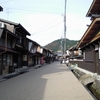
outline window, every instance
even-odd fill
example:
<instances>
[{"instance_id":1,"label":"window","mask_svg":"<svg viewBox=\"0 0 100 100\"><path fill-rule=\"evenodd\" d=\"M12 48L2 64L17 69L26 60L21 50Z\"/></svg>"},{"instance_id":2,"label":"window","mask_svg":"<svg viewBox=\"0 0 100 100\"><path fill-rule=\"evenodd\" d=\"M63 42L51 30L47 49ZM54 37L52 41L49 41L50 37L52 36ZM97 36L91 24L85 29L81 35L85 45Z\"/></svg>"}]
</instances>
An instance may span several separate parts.
<instances>
[{"instance_id":1,"label":"window","mask_svg":"<svg viewBox=\"0 0 100 100\"><path fill-rule=\"evenodd\" d=\"M87 50L89 51L85 51L85 60L88 61L93 61L94 59L94 51L92 50Z\"/></svg>"},{"instance_id":2,"label":"window","mask_svg":"<svg viewBox=\"0 0 100 100\"><path fill-rule=\"evenodd\" d=\"M27 61L27 55L23 55L23 61Z\"/></svg>"},{"instance_id":3,"label":"window","mask_svg":"<svg viewBox=\"0 0 100 100\"><path fill-rule=\"evenodd\" d=\"M96 46L95 44L95 51L97 51L99 49L97 44Z\"/></svg>"},{"instance_id":4,"label":"window","mask_svg":"<svg viewBox=\"0 0 100 100\"><path fill-rule=\"evenodd\" d=\"M18 37L19 38L17 42L18 44L22 45L22 39L23 39L21 35L20 34L16 34Z\"/></svg>"},{"instance_id":5,"label":"window","mask_svg":"<svg viewBox=\"0 0 100 100\"><path fill-rule=\"evenodd\" d=\"M85 52L83 52L83 59L85 59Z\"/></svg>"},{"instance_id":6,"label":"window","mask_svg":"<svg viewBox=\"0 0 100 100\"><path fill-rule=\"evenodd\" d=\"M10 49L12 47L12 43L13 43L11 38L8 38L7 45Z\"/></svg>"},{"instance_id":7,"label":"window","mask_svg":"<svg viewBox=\"0 0 100 100\"><path fill-rule=\"evenodd\" d=\"M11 55L9 54L4 54L3 57L3 66L7 66L5 65L9 66L11 63Z\"/></svg>"},{"instance_id":8,"label":"window","mask_svg":"<svg viewBox=\"0 0 100 100\"><path fill-rule=\"evenodd\" d=\"M20 43L22 43L22 37L20 35Z\"/></svg>"},{"instance_id":9,"label":"window","mask_svg":"<svg viewBox=\"0 0 100 100\"><path fill-rule=\"evenodd\" d=\"M4 46L5 44L5 38L3 36L0 40L0 45Z\"/></svg>"},{"instance_id":10,"label":"window","mask_svg":"<svg viewBox=\"0 0 100 100\"><path fill-rule=\"evenodd\" d=\"M11 55L9 53L7 56L7 65L10 65L11 59Z\"/></svg>"},{"instance_id":11,"label":"window","mask_svg":"<svg viewBox=\"0 0 100 100\"><path fill-rule=\"evenodd\" d=\"M4 54L3 57L3 66L6 66L6 54Z\"/></svg>"}]
</instances>

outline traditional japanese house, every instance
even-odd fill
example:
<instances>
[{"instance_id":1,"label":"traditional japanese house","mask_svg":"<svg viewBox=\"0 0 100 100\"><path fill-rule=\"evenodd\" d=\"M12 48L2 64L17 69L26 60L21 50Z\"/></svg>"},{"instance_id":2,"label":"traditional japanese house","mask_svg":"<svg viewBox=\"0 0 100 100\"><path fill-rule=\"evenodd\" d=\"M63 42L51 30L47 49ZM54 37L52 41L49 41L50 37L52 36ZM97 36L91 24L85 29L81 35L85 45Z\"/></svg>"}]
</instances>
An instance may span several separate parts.
<instances>
[{"instance_id":1,"label":"traditional japanese house","mask_svg":"<svg viewBox=\"0 0 100 100\"><path fill-rule=\"evenodd\" d=\"M32 40L27 38L26 40L27 42L26 46L27 44L27 51L28 49L27 53L28 57L27 55L27 66L30 67L35 65L34 58L34 52L36 52L36 48L33 44L33 41Z\"/></svg>"},{"instance_id":2,"label":"traditional japanese house","mask_svg":"<svg viewBox=\"0 0 100 100\"><path fill-rule=\"evenodd\" d=\"M82 53L82 52L78 47L77 49L77 44L73 46L68 49L69 53L70 57L69 55L70 61L81 60L83 58Z\"/></svg>"},{"instance_id":3,"label":"traditional japanese house","mask_svg":"<svg viewBox=\"0 0 100 100\"><path fill-rule=\"evenodd\" d=\"M43 48L43 54L42 59L42 63L46 63L46 59L48 55L47 56L48 50L48 49L44 47Z\"/></svg>"},{"instance_id":4,"label":"traditional japanese house","mask_svg":"<svg viewBox=\"0 0 100 100\"><path fill-rule=\"evenodd\" d=\"M52 59L53 55L52 50L48 49L47 58L47 63L51 63L52 61Z\"/></svg>"},{"instance_id":5,"label":"traditional japanese house","mask_svg":"<svg viewBox=\"0 0 100 100\"><path fill-rule=\"evenodd\" d=\"M28 53L27 51L28 55L28 66L32 66L36 65L41 64L41 59L43 56L43 48L36 42L32 40L27 38L27 41L28 45L27 43L28 47Z\"/></svg>"},{"instance_id":6,"label":"traditional japanese house","mask_svg":"<svg viewBox=\"0 0 100 100\"><path fill-rule=\"evenodd\" d=\"M39 45L37 45L37 50L35 54L36 63L34 64L41 64L41 60L43 56L43 47Z\"/></svg>"},{"instance_id":7,"label":"traditional japanese house","mask_svg":"<svg viewBox=\"0 0 100 100\"><path fill-rule=\"evenodd\" d=\"M16 49L14 49L16 45L17 40L19 39L12 31L13 25L8 23L11 23L4 20L0 19L0 75L2 75L14 72L15 71L14 64L14 60L16 57L14 56L18 54L18 52L14 50Z\"/></svg>"},{"instance_id":8,"label":"traditional japanese house","mask_svg":"<svg viewBox=\"0 0 100 100\"><path fill-rule=\"evenodd\" d=\"M52 62L56 60L56 56L57 56L55 52L53 50L51 53L51 60Z\"/></svg>"},{"instance_id":9,"label":"traditional japanese house","mask_svg":"<svg viewBox=\"0 0 100 100\"><path fill-rule=\"evenodd\" d=\"M85 33L81 39L77 46L79 49L80 47L83 53L83 60L82 62L78 62L78 66L85 69L95 73L100 74L100 0L93 0L93 1L89 9L87 14L86 15L87 17L91 17L91 21L92 21Z\"/></svg>"},{"instance_id":10,"label":"traditional japanese house","mask_svg":"<svg viewBox=\"0 0 100 100\"><path fill-rule=\"evenodd\" d=\"M11 56L8 58L7 57L9 56L5 55L7 56L3 56L3 62L1 63L4 63L4 59L5 60L7 64L8 61L5 59L9 59L9 58L11 59L13 68L19 68L23 66L25 66L28 64L23 61L27 59L27 54L26 56L27 51L26 42L26 36L31 34L21 25L22 24L12 22L7 20L1 19L0 18L1 27L5 27L3 28L7 31L3 31L1 28L1 35L3 36L5 34L5 37L0 37L4 39L3 40L1 39L2 42L0 42L0 43L4 42L5 42L4 46L5 45L9 44L7 45L11 47L11 48L13 47L14 52L15 52L17 53L13 53L12 56ZM11 34L9 36L9 37L8 39L8 34L7 33ZM2 34L3 32L3 35Z\"/></svg>"}]
</instances>

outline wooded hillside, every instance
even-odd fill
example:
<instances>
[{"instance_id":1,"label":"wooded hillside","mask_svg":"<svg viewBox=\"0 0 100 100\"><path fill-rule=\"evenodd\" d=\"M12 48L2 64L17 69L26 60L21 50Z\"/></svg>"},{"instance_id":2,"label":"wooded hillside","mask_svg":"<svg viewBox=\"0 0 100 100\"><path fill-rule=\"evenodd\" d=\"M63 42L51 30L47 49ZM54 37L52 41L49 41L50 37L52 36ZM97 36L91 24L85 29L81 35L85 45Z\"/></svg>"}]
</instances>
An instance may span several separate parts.
<instances>
[{"instance_id":1,"label":"wooded hillside","mask_svg":"<svg viewBox=\"0 0 100 100\"><path fill-rule=\"evenodd\" d=\"M43 46L49 49L54 51L55 52L59 50L61 50L61 40L63 39L60 39L56 40L52 42L45 46ZM74 40L72 40L66 39L66 47L67 49L75 45L75 43L76 45L78 41ZM62 42L62 49L63 47L63 40Z\"/></svg>"}]
</instances>

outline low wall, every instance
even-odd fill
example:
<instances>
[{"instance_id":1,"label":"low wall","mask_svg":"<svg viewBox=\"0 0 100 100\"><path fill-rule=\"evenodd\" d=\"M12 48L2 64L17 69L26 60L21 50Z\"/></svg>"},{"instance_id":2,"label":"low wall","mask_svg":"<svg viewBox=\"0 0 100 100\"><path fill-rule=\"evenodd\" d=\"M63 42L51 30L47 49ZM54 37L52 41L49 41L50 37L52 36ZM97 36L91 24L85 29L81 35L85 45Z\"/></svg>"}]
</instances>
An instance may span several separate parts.
<instances>
[{"instance_id":1,"label":"low wall","mask_svg":"<svg viewBox=\"0 0 100 100\"><path fill-rule=\"evenodd\" d=\"M73 71L77 77L81 82L81 83L86 86L90 84L91 84L90 88L93 94L100 100L100 75L98 75L96 73L93 73L78 67L78 66L76 66L77 64L75 65L75 62L74 65L73 64L70 64L70 66L69 67L72 67L70 69L73 69ZM91 83L92 83L92 84Z\"/></svg>"},{"instance_id":2,"label":"low wall","mask_svg":"<svg viewBox=\"0 0 100 100\"><path fill-rule=\"evenodd\" d=\"M75 65L76 64L81 68L82 68L91 72L96 73L96 69L94 63L95 62L87 61L83 61L80 60L76 61L70 61L71 64Z\"/></svg>"}]
</instances>

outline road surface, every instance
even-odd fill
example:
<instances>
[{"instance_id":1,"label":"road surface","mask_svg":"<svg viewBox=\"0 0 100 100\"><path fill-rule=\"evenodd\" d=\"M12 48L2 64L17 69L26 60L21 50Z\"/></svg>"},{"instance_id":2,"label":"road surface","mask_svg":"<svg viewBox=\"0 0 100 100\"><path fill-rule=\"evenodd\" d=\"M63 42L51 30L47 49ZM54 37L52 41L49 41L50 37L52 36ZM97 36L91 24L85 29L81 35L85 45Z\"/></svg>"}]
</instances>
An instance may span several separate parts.
<instances>
[{"instance_id":1,"label":"road surface","mask_svg":"<svg viewBox=\"0 0 100 100\"><path fill-rule=\"evenodd\" d=\"M94 100L92 96L89 93L78 80L68 68L64 64L60 64L60 62L55 62L44 66L37 69L33 69L25 73L12 78L7 79L7 80L0 83L0 100Z\"/></svg>"}]
</instances>

